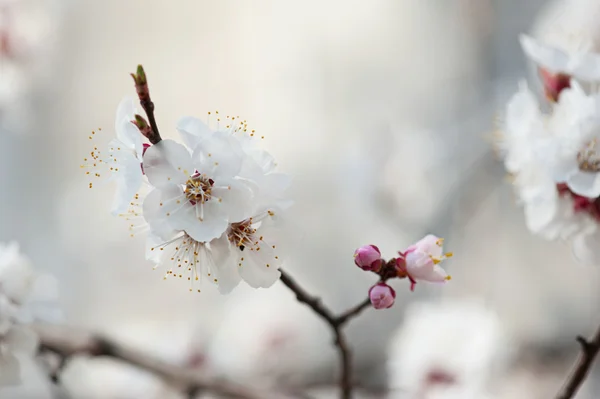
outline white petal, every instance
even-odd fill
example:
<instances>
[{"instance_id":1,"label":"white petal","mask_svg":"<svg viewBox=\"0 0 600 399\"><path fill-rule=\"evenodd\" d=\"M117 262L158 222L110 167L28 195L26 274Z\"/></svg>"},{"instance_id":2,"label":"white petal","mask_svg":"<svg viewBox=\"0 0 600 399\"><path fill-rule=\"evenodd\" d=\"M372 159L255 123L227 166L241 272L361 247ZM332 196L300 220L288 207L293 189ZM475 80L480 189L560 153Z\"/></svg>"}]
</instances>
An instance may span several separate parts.
<instances>
[{"instance_id":1,"label":"white petal","mask_svg":"<svg viewBox=\"0 0 600 399\"><path fill-rule=\"evenodd\" d=\"M121 126L117 132L117 138L121 141L127 145L127 147L135 151L136 156L141 160L143 147L142 142L142 136L138 128L131 122L124 122Z\"/></svg>"},{"instance_id":2,"label":"white petal","mask_svg":"<svg viewBox=\"0 0 600 399\"><path fill-rule=\"evenodd\" d=\"M432 282L442 282L446 281L447 275L445 271L438 265L434 264L433 260L426 254L417 252L411 252L406 257L406 267L410 276L417 280Z\"/></svg>"},{"instance_id":3,"label":"white petal","mask_svg":"<svg viewBox=\"0 0 600 399\"><path fill-rule=\"evenodd\" d=\"M524 208L526 223L529 230L534 233L539 233L547 227L554 219L556 215L558 205L556 200L549 201L542 201L535 203L527 204Z\"/></svg>"},{"instance_id":4,"label":"white petal","mask_svg":"<svg viewBox=\"0 0 600 399\"><path fill-rule=\"evenodd\" d=\"M568 179L567 184L570 189L575 193L582 196L590 198L595 198L600 196L600 173L594 173L579 171Z\"/></svg>"},{"instance_id":5,"label":"white petal","mask_svg":"<svg viewBox=\"0 0 600 399\"><path fill-rule=\"evenodd\" d=\"M20 372L20 366L18 360L12 353L5 351L0 350L0 387L3 386L18 385L21 383Z\"/></svg>"},{"instance_id":6,"label":"white petal","mask_svg":"<svg viewBox=\"0 0 600 399\"><path fill-rule=\"evenodd\" d=\"M239 222L251 216L252 208L252 199L253 193L244 181L228 178L226 179L216 179L212 191L215 198L212 200L221 200L222 209L226 214L230 222Z\"/></svg>"},{"instance_id":7,"label":"white petal","mask_svg":"<svg viewBox=\"0 0 600 399\"><path fill-rule=\"evenodd\" d=\"M173 192L173 195L180 197L180 202L185 198L182 193L182 189L175 184L166 186L164 190L155 189L146 195L143 204L143 216L150 228L150 235L156 236L160 240L165 241L173 237L177 233L170 225L166 213L168 209L172 210L168 202L166 208L163 204L163 194L166 198L169 196L161 191L165 191L166 193ZM167 201L174 201L176 206L176 200L171 197Z\"/></svg>"},{"instance_id":8,"label":"white petal","mask_svg":"<svg viewBox=\"0 0 600 399\"><path fill-rule=\"evenodd\" d=\"M278 270L281 264L281 259L277 259L273 248L269 243L261 242L256 246L248 247L241 251L238 249L240 261L238 265L238 270L243 280L249 285L254 288L267 288L274 284L279 278L281 274Z\"/></svg>"},{"instance_id":9,"label":"white petal","mask_svg":"<svg viewBox=\"0 0 600 399\"><path fill-rule=\"evenodd\" d=\"M133 98L129 97L124 97L121 101L118 106L115 119L115 131L119 132L118 131L120 127L124 121L129 121L133 120L136 112L135 104Z\"/></svg>"},{"instance_id":10,"label":"white petal","mask_svg":"<svg viewBox=\"0 0 600 399\"><path fill-rule=\"evenodd\" d=\"M140 188L143 180L143 175L140 161L131 153L124 156L127 158L124 162L119 164L119 171L115 173L117 186L112 208L112 215L118 215L127 212L131 202Z\"/></svg>"},{"instance_id":11,"label":"white petal","mask_svg":"<svg viewBox=\"0 0 600 399\"><path fill-rule=\"evenodd\" d=\"M17 352L32 355L36 352L38 345L38 337L29 329L21 326L17 326L10 329L7 335L3 339L3 343L9 348L11 352Z\"/></svg>"},{"instance_id":12,"label":"white petal","mask_svg":"<svg viewBox=\"0 0 600 399\"><path fill-rule=\"evenodd\" d=\"M555 48L541 44L529 36L521 34L519 38L522 47L527 56L540 65L553 72L563 72L567 71L569 61L569 57L565 52Z\"/></svg>"},{"instance_id":13,"label":"white petal","mask_svg":"<svg viewBox=\"0 0 600 399\"><path fill-rule=\"evenodd\" d=\"M241 149L232 146L232 140L222 132L218 132L213 134L210 138L204 140L194 149L193 158L194 165L199 172L207 175L212 178L222 177L227 178L236 176L241 170L243 158Z\"/></svg>"},{"instance_id":14,"label":"white petal","mask_svg":"<svg viewBox=\"0 0 600 399\"><path fill-rule=\"evenodd\" d=\"M188 179L194 172L189 151L182 145L170 140L162 140L159 143L148 148L143 158L144 171L149 181L153 186L158 187L174 183L181 184L185 184Z\"/></svg>"},{"instance_id":15,"label":"white petal","mask_svg":"<svg viewBox=\"0 0 600 399\"><path fill-rule=\"evenodd\" d=\"M217 283L220 294L228 294L238 285L241 279L233 250L238 250L232 248L225 234L224 233L221 237L210 242L210 246L212 259L212 263L209 262L210 275L211 281Z\"/></svg>"},{"instance_id":16,"label":"white petal","mask_svg":"<svg viewBox=\"0 0 600 399\"><path fill-rule=\"evenodd\" d=\"M428 234L423 238L416 243L415 246L417 249L417 251L430 255L436 258L440 258L442 255L442 246L437 244L439 243L441 244L440 238L432 234Z\"/></svg>"},{"instance_id":17,"label":"white petal","mask_svg":"<svg viewBox=\"0 0 600 399\"><path fill-rule=\"evenodd\" d=\"M180 134L185 145L189 148L193 149L203 140L210 137L214 132L201 120L197 118L187 116L180 119L177 124L177 129Z\"/></svg>"},{"instance_id":18,"label":"white petal","mask_svg":"<svg viewBox=\"0 0 600 399\"><path fill-rule=\"evenodd\" d=\"M580 53L572 55L566 70L578 78L584 81L596 81L600 80L600 55L593 53Z\"/></svg>"},{"instance_id":19,"label":"white petal","mask_svg":"<svg viewBox=\"0 0 600 399\"><path fill-rule=\"evenodd\" d=\"M198 203L193 205L187 201L177 206L180 208L173 208L173 211L169 212L168 216L169 225L174 229L179 230L183 230L195 240L201 242L208 242L220 236L224 233L228 225L228 220L223 208L219 202L213 199L202 204Z\"/></svg>"}]
</instances>

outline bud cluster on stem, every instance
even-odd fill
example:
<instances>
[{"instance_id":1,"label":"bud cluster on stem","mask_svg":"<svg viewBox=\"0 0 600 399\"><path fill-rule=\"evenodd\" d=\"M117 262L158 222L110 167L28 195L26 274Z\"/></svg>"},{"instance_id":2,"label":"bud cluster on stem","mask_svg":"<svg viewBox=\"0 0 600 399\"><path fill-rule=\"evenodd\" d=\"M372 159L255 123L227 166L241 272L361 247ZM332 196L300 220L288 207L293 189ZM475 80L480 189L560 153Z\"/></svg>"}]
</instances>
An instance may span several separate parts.
<instances>
[{"instance_id":1,"label":"bud cluster on stem","mask_svg":"<svg viewBox=\"0 0 600 399\"><path fill-rule=\"evenodd\" d=\"M387 261L381 258L381 253L378 247L374 245L365 245L355 250L354 255L355 264L363 270L375 273L379 276L379 281L369 289L369 298L374 309L386 309L393 306L396 294L393 288L388 285L387 281L394 278L409 279L411 284L410 288L413 292L418 281L438 283L444 283L452 278L438 265L445 259L452 257L452 253L442 253L443 240L433 235L428 235L405 250L399 252L399 256Z\"/></svg>"}]
</instances>

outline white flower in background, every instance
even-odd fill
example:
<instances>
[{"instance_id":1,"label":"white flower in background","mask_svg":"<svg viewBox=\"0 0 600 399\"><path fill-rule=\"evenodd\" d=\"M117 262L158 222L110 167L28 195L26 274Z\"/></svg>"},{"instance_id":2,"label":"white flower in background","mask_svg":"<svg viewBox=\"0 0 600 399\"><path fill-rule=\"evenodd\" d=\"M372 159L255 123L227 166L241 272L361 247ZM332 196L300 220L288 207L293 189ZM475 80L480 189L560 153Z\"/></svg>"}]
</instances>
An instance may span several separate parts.
<instances>
[{"instance_id":1,"label":"white flower in background","mask_svg":"<svg viewBox=\"0 0 600 399\"><path fill-rule=\"evenodd\" d=\"M570 190L579 195L591 198L600 197L600 96L588 96L578 84L574 83L572 87L565 90L564 94L556 105L551 120L552 135L539 147L540 157L547 164L551 175L557 183L566 183Z\"/></svg>"},{"instance_id":2,"label":"white flower in background","mask_svg":"<svg viewBox=\"0 0 600 399\"><path fill-rule=\"evenodd\" d=\"M52 58L51 54L55 47L56 32L60 10L60 6L56 1L33 0L1 0L0 5L0 125L11 130L23 132L27 128L30 118L26 115L32 112L32 96L50 82L49 76L53 76L51 65Z\"/></svg>"},{"instance_id":3,"label":"white flower in background","mask_svg":"<svg viewBox=\"0 0 600 399\"><path fill-rule=\"evenodd\" d=\"M430 303L413 304L408 310L404 323L391 341L388 368L390 391L388 398L453 398L480 399L487 396L490 380L503 370L509 355L507 342L499 320L495 314L476 302L463 301L436 304Z\"/></svg>"},{"instance_id":4,"label":"white flower in background","mask_svg":"<svg viewBox=\"0 0 600 399\"><path fill-rule=\"evenodd\" d=\"M557 184L566 177L561 174L565 164L572 168L571 174L576 176L579 172L577 161L578 152L569 149L585 121L592 119L596 110L592 100L585 95L578 84L574 83L573 88L565 89L558 102L553 105L553 114L546 115L541 112L539 102L525 84L521 84L520 91L508 102L503 136L500 146L504 153L505 168L512 174L512 182L520 204L524 207L526 223L529 230L547 239L571 239L580 234L587 234L596 228L596 223L587 211L590 204L567 189L558 189ZM562 152L567 154L561 157L557 154Z\"/></svg>"},{"instance_id":5,"label":"white flower in background","mask_svg":"<svg viewBox=\"0 0 600 399\"><path fill-rule=\"evenodd\" d=\"M505 119L505 124L499 144L500 149L505 156L504 161L506 169L511 173L517 173L530 164L537 161L535 150L535 140L544 137L546 131L543 116L540 110L538 101L535 96L524 82L520 84L519 91L508 101Z\"/></svg>"},{"instance_id":6,"label":"white flower in background","mask_svg":"<svg viewBox=\"0 0 600 399\"><path fill-rule=\"evenodd\" d=\"M149 144L142 144L142 135L134 123L136 111L133 99L125 98L120 103L117 110L115 121L115 129L116 137L109 142L106 156L96 146L90 154L91 159L85 157L84 162L89 162L81 167L92 169L85 174L99 178L108 176L108 181L115 181L117 186L112 208L113 215L126 213L131 202L135 197L143 181L142 156ZM91 140L96 134L95 130L90 137ZM90 188L94 185L90 182Z\"/></svg>"},{"instance_id":7,"label":"white flower in background","mask_svg":"<svg viewBox=\"0 0 600 399\"><path fill-rule=\"evenodd\" d=\"M143 215L151 226L154 222L153 218L161 220L165 219L172 230L184 231L191 237L200 242L207 242L220 236L227 228L229 222L237 222L247 218L251 209L252 192L247 183L237 177L243 163L243 155L234 150L225 136L217 132L203 139L195 146L192 155L186 147L171 140L163 140L147 150L144 156L143 168L150 183L160 191L160 201L157 208L152 212L152 216Z\"/></svg>"},{"instance_id":8,"label":"white flower in background","mask_svg":"<svg viewBox=\"0 0 600 399\"><path fill-rule=\"evenodd\" d=\"M549 71L555 73L560 73L575 77L577 79L588 82L600 80L600 54L590 52L591 48L589 44L583 46L579 49L569 52L562 49L546 45L538 41L527 35L523 34L520 37L520 42L525 54L540 66Z\"/></svg>"},{"instance_id":9,"label":"white flower in background","mask_svg":"<svg viewBox=\"0 0 600 399\"><path fill-rule=\"evenodd\" d=\"M55 289L54 281L39 275L35 273L28 259L21 254L16 243L0 246L0 385L19 383L19 364L14 354L20 354L33 355L37 346L37 337L22 324L42 316L39 312L53 309L40 309L39 305L47 301L54 299ZM44 316L52 316L52 312Z\"/></svg>"},{"instance_id":10,"label":"white flower in background","mask_svg":"<svg viewBox=\"0 0 600 399\"><path fill-rule=\"evenodd\" d=\"M321 379L324 373L330 373L338 359L331 345L327 326L318 319L309 308L298 303L288 289L282 285L276 285L272 289L256 291L241 286L228 301L227 308L223 309L221 323L211 339L206 361L217 377L276 391L283 387L298 386L308 386L312 378Z\"/></svg>"}]
</instances>

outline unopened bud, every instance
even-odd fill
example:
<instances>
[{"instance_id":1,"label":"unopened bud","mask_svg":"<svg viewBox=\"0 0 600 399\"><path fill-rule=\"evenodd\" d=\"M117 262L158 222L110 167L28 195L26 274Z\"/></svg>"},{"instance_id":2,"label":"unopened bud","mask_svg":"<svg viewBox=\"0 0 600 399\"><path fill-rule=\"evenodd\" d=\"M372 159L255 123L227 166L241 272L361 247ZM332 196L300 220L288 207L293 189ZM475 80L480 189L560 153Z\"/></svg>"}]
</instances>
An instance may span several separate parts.
<instances>
[{"instance_id":1,"label":"unopened bud","mask_svg":"<svg viewBox=\"0 0 600 399\"><path fill-rule=\"evenodd\" d=\"M384 309L389 308L393 306L395 300L396 294L393 288L384 283L379 283L370 288L369 292L369 296L371 303L375 309Z\"/></svg>"},{"instance_id":2,"label":"unopened bud","mask_svg":"<svg viewBox=\"0 0 600 399\"><path fill-rule=\"evenodd\" d=\"M148 86L147 78L144 70L142 65L138 65L136 73L132 73L131 75L135 83L136 90L138 94L140 101L144 101L149 100L150 96Z\"/></svg>"},{"instance_id":3,"label":"unopened bud","mask_svg":"<svg viewBox=\"0 0 600 399\"><path fill-rule=\"evenodd\" d=\"M359 248L355 250L354 256L354 260L356 265L364 270L371 271L377 271L380 269L383 262L381 258L381 254L377 246L373 245L367 245Z\"/></svg>"},{"instance_id":4,"label":"unopened bud","mask_svg":"<svg viewBox=\"0 0 600 399\"><path fill-rule=\"evenodd\" d=\"M150 126L146 120L141 116L141 115L137 114L135 116L135 120L131 121L139 130L141 134L145 137L150 139L152 135L152 130Z\"/></svg>"}]
</instances>

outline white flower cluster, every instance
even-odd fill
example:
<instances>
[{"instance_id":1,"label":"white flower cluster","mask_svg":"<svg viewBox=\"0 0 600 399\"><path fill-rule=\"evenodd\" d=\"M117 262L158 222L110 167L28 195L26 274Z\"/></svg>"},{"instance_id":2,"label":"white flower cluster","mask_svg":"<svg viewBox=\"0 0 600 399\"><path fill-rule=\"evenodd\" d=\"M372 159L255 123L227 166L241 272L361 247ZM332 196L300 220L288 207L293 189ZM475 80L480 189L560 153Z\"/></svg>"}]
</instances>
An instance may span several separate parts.
<instances>
[{"instance_id":1,"label":"white flower cluster","mask_svg":"<svg viewBox=\"0 0 600 399\"><path fill-rule=\"evenodd\" d=\"M16 355L32 356L37 348L37 338L33 331L27 328L27 324L42 314L39 306L47 304L56 298L56 291L55 280L46 276L35 273L30 261L20 253L17 243L12 243L7 245L0 245L0 385L17 385L20 381L20 369L18 360ZM45 319L53 313L53 309L48 308L43 311Z\"/></svg>"},{"instance_id":2,"label":"white flower cluster","mask_svg":"<svg viewBox=\"0 0 600 399\"><path fill-rule=\"evenodd\" d=\"M571 240L575 257L584 262L600 263L600 231L598 224L600 216L600 94L595 88L596 81L600 79L600 55L584 53L569 54L559 49L546 46L527 36L521 36L521 43L525 51L537 64L548 101L549 112L542 112L542 107L535 94L523 83L507 105L502 139L499 144L504 156L505 167L512 177L518 199L524 207L527 226L534 233L551 240L558 239Z\"/></svg>"},{"instance_id":3,"label":"white flower cluster","mask_svg":"<svg viewBox=\"0 0 600 399\"><path fill-rule=\"evenodd\" d=\"M124 99L118 109L115 129L117 137L110 142L106 157L95 147L91 154L91 165L96 169L85 173L99 177L104 174L97 169L103 167L118 185L112 213L133 216L142 216L150 230L147 236L147 259L167 268L165 278L170 276L189 280L190 292L205 278L216 284L221 293L229 293L242 279L253 288L270 287L280 276L281 255L279 245L281 234L281 211L291 204L283 197L291 181L288 175L277 172L275 159L258 145L261 140L239 117L220 117L218 113L209 113L207 122L193 117L182 117L176 126L184 145L166 138L153 145L143 144L133 100ZM138 192L141 186L150 190L141 198ZM144 203L136 209L139 200Z\"/></svg>"}]
</instances>

